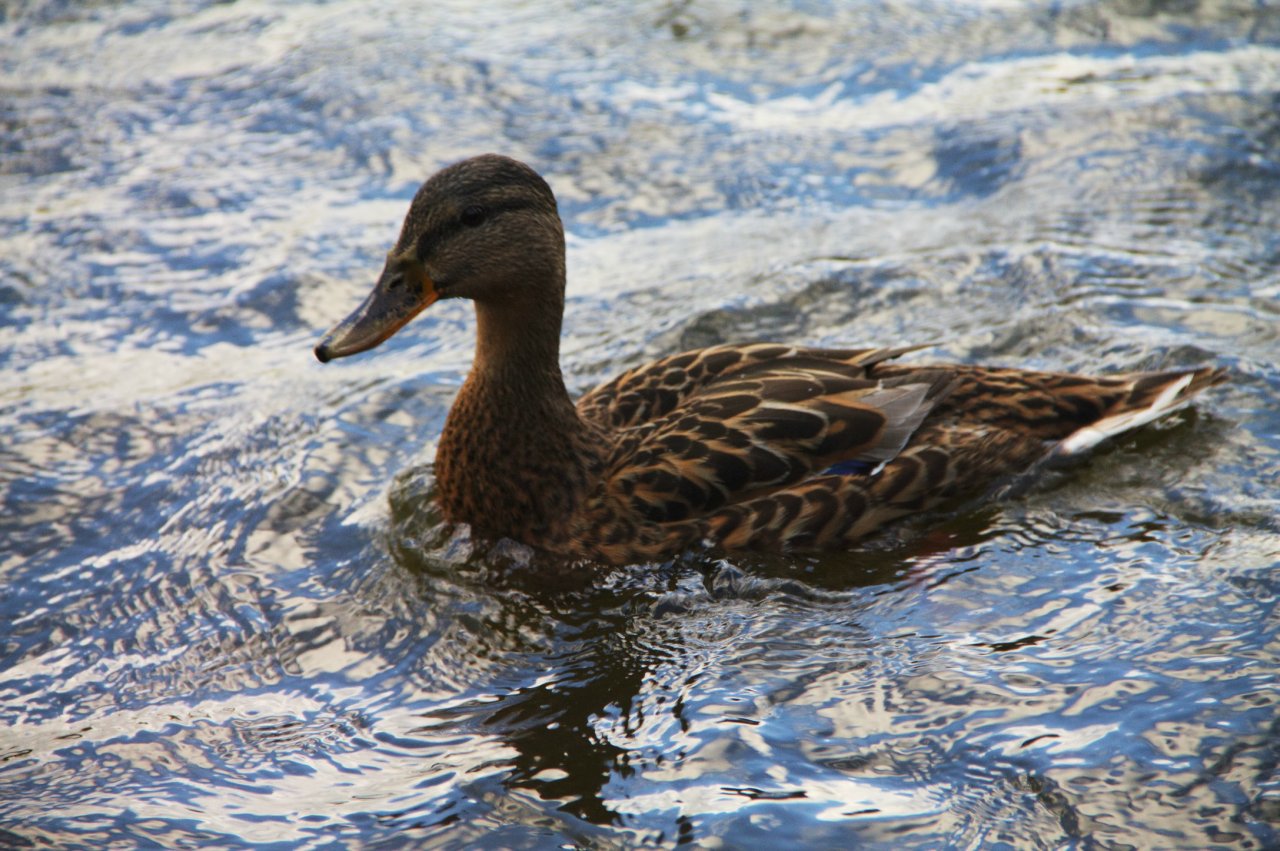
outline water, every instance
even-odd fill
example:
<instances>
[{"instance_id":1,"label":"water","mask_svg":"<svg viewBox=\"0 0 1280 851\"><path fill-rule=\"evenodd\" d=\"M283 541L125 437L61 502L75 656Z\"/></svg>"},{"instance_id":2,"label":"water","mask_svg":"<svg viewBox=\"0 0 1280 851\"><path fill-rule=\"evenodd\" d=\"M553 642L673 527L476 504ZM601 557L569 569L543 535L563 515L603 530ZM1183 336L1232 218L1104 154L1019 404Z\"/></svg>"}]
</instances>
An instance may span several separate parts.
<instances>
[{"instance_id":1,"label":"water","mask_svg":"<svg viewBox=\"0 0 1280 851\"><path fill-rule=\"evenodd\" d=\"M19 847L1049 847L1274 847L1280 844L1280 721L1280 522L1280 13L1269 3L797 3L786 9L729 3L518 3L291 2L75 4L55 0L0 6L0 847ZM569 234L570 294L563 349L567 379L579 390L654 356L719 341L767 338L840 345L938 342L925 357L1093 372L1216 362L1234 373L1193 411L1129 438L1024 496L832 556L682 561L556 581L450 536L421 504L442 419L471 358L473 322L465 304L441 304L374 354L321 368L309 348L368 291L417 183L444 163L487 149L529 160L557 190Z\"/></svg>"}]
</instances>

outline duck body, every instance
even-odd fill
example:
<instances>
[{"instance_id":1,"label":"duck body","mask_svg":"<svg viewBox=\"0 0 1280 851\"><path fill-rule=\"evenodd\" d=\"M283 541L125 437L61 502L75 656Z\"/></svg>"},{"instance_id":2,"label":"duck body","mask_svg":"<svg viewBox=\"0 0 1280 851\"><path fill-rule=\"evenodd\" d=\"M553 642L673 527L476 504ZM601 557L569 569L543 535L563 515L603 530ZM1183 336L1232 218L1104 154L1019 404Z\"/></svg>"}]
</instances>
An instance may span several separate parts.
<instances>
[{"instance_id":1,"label":"duck body","mask_svg":"<svg viewBox=\"0 0 1280 851\"><path fill-rule=\"evenodd\" d=\"M478 325L476 358L438 441L435 472L441 508L450 521L468 523L479 538L510 538L557 556L609 565L663 559L702 543L726 550L806 550L847 546L899 518L985 491L1053 456L1075 454L1109 437L1168 414L1226 375L1214 368L1096 377L952 364L910 366L893 362L912 347L832 350L763 343L718 346L674 355L633 369L571 402L557 360L565 287L563 233L551 188L530 168L506 157L484 155L447 167L420 188L373 294L316 347L322 362L377 346L437 298L462 297L475 301Z\"/></svg>"}]
</instances>

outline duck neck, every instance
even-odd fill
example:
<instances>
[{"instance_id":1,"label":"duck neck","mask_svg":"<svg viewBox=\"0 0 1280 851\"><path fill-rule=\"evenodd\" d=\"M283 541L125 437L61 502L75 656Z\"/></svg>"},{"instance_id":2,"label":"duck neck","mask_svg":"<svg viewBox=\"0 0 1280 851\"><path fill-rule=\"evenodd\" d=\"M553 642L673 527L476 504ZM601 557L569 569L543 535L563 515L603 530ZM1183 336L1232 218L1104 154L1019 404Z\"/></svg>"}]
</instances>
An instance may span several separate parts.
<instances>
[{"instance_id":1,"label":"duck neck","mask_svg":"<svg viewBox=\"0 0 1280 851\"><path fill-rule=\"evenodd\" d=\"M442 505L449 520L468 523L484 537L507 537L532 543L554 540L584 494L598 461L596 444L568 396L558 362L561 310L559 304L535 306L525 303L476 303L478 334L475 361L449 415L439 446L435 468Z\"/></svg>"},{"instance_id":2,"label":"duck neck","mask_svg":"<svg viewBox=\"0 0 1280 851\"><path fill-rule=\"evenodd\" d=\"M560 300L550 305L539 302L508 301L500 302L476 302L477 342L472 374L500 382L514 381L532 391L568 398L559 367L559 341L564 303Z\"/></svg>"}]
</instances>

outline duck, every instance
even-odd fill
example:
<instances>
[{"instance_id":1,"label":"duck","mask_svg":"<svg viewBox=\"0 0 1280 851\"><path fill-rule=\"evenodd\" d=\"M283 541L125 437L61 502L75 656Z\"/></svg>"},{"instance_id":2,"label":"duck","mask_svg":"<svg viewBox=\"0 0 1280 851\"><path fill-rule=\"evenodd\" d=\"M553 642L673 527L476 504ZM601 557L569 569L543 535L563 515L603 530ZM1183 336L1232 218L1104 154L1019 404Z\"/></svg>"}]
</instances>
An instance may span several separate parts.
<instances>
[{"instance_id":1,"label":"duck","mask_svg":"<svg viewBox=\"0 0 1280 851\"><path fill-rule=\"evenodd\" d=\"M639 366L572 400L561 371L559 347L565 304L566 262L564 231L553 189L532 167L506 156L485 153L445 167L419 187L371 294L314 347L321 363L372 350L440 299L472 300L477 326L474 360L446 419L435 456L436 499L447 522L469 525L473 538L514 540L543 555L612 566L669 560L691 550L799 552L849 547L903 518L978 497L1054 458L1077 455L1118 434L1154 421L1187 405L1196 394L1227 379L1216 366L1095 376L963 364L908 364L896 359L923 346L828 349L769 342L718 345L670 355Z\"/></svg>"}]
</instances>

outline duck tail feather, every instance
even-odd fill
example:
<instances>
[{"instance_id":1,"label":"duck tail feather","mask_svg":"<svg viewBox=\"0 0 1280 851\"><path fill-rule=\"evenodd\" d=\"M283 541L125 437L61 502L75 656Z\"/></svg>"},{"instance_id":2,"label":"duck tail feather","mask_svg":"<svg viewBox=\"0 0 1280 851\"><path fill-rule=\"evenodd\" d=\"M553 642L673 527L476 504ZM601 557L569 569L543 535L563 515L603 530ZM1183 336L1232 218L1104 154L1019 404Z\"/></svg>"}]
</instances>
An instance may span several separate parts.
<instances>
[{"instance_id":1,"label":"duck tail feather","mask_svg":"<svg viewBox=\"0 0 1280 851\"><path fill-rule=\"evenodd\" d=\"M1201 390L1227 380L1225 371L1219 368L1206 367L1192 371L1138 374L1134 376L1129 396L1108 414L1064 438L1050 453L1051 458L1067 458L1085 453L1111 438L1162 418L1186 407Z\"/></svg>"}]
</instances>

